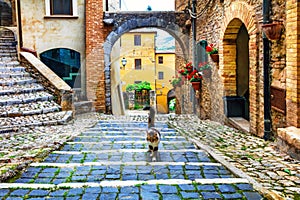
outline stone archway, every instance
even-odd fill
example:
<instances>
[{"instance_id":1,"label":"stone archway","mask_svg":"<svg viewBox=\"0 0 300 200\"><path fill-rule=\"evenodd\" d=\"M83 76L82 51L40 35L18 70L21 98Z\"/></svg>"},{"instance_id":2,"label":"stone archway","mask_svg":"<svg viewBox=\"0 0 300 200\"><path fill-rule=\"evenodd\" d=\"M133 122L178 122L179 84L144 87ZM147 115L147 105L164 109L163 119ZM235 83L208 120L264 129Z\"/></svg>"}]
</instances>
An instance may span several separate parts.
<instances>
[{"instance_id":1,"label":"stone archway","mask_svg":"<svg viewBox=\"0 0 300 200\"><path fill-rule=\"evenodd\" d=\"M237 94L236 79L237 54L236 49L237 49L236 42L240 28L244 24L248 32L249 38L249 85L252 85L249 89L249 93L250 127L250 132L256 133L256 134L260 132L259 129L264 124L260 124L259 115L261 114L260 110L259 110L261 106L259 102L261 102L259 95L261 88L258 83L259 83L260 75L258 55L259 51L258 50L259 35L257 34L258 30L258 21L252 16L255 16L255 10L252 6L247 4L243 2L235 2L225 11L226 15L224 18L224 24L221 35L223 35L222 42L220 46L220 52L223 56L220 57L220 76L222 77L224 90L223 95L226 96L233 96Z\"/></svg>"},{"instance_id":2,"label":"stone archway","mask_svg":"<svg viewBox=\"0 0 300 200\"><path fill-rule=\"evenodd\" d=\"M136 18L129 20L125 21L114 30L109 33L104 43L104 65L105 87L105 93L106 99L105 97L106 110L107 114L112 112L111 93L111 62L110 57L112 50L112 48L115 43L121 36L121 35L134 29L151 27L161 29L165 31L175 38L175 39L181 48L185 59L189 57L189 36L187 31L185 34L185 30L173 21L168 21L168 18L161 18L152 17L148 18ZM116 28L116 23L115 26Z\"/></svg>"}]
</instances>

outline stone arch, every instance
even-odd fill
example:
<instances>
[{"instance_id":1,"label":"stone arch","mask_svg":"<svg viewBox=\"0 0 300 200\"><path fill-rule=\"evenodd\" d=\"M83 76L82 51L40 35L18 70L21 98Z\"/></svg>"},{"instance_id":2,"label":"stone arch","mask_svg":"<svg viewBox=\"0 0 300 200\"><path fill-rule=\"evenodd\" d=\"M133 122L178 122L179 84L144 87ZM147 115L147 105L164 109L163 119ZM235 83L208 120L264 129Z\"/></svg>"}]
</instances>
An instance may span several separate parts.
<instances>
[{"instance_id":1,"label":"stone arch","mask_svg":"<svg viewBox=\"0 0 300 200\"><path fill-rule=\"evenodd\" d=\"M10 2L5 0L0 0L0 26L9 26L13 25L13 11L12 6Z\"/></svg>"},{"instance_id":2,"label":"stone arch","mask_svg":"<svg viewBox=\"0 0 300 200\"><path fill-rule=\"evenodd\" d=\"M220 75L223 81L223 91L224 96L229 96L236 95L236 41L240 27L244 24L248 32L249 38L249 85L252 85L249 89L250 99L249 98L250 122L250 131L256 133L258 128L259 119L255 116L259 116L259 85L257 84L259 81L259 62L258 58L259 50L258 51L259 36L258 21L255 17L255 8L249 5L244 2L235 2L225 11L226 15L224 18L223 25L221 28L221 40L222 42L219 47L220 52L223 56L220 57Z\"/></svg>"},{"instance_id":3,"label":"stone arch","mask_svg":"<svg viewBox=\"0 0 300 200\"><path fill-rule=\"evenodd\" d=\"M151 17L149 18L133 19L125 21L124 23L118 26L115 24L116 29L110 32L107 37L103 45L104 51L104 63L105 85L106 100L105 98L106 110L107 113L112 113L111 96L111 84L110 75L111 69L110 67L111 63L110 56L113 46L118 39L125 33L135 29L142 28L158 28L163 30L167 32L172 36L173 36L178 43L182 50L184 58L187 59L189 55L189 36L181 32L183 32L182 28L178 25L172 22L165 21L164 19L160 19L155 17Z\"/></svg>"}]
</instances>

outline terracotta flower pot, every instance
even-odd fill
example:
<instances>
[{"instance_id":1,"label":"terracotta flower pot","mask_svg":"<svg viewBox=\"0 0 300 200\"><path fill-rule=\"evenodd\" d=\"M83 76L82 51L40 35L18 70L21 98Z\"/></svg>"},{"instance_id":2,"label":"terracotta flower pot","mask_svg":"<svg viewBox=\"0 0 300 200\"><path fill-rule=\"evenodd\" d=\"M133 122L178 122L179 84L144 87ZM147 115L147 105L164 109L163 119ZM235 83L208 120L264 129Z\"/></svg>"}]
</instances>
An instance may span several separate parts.
<instances>
[{"instance_id":1,"label":"terracotta flower pot","mask_svg":"<svg viewBox=\"0 0 300 200\"><path fill-rule=\"evenodd\" d=\"M219 62L219 54L210 54L211 59L215 62Z\"/></svg>"},{"instance_id":2,"label":"terracotta flower pot","mask_svg":"<svg viewBox=\"0 0 300 200\"><path fill-rule=\"evenodd\" d=\"M262 27L263 30L269 40L278 40L280 38L282 31L282 25L283 27L282 23L278 22L274 22L271 24L263 24Z\"/></svg>"},{"instance_id":3,"label":"terracotta flower pot","mask_svg":"<svg viewBox=\"0 0 300 200\"><path fill-rule=\"evenodd\" d=\"M193 89L196 91L200 89L201 82L191 82Z\"/></svg>"}]
</instances>

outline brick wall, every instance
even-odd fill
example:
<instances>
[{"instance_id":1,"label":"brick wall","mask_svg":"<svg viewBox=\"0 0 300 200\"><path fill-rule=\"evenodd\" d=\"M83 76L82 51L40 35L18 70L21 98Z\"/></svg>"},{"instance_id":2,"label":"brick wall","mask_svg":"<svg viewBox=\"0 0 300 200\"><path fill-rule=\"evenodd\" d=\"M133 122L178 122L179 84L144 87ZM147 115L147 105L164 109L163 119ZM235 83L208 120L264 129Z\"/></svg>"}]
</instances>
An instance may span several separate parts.
<instances>
[{"instance_id":1,"label":"brick wall","mask_svg":"<svg viewBox=\"0 0 300 200\"><path fill-rule=\"evenodd\" d=\"M238 32L242 24L244 24L249 34L249 59L250 119L250 131L254 134L258 135L262 137L264 130L263 110L264 106L263 81L263 51L261 23L262 17L262 1L242 1L225 0L223 4L218 1L206 7L208 1L197 1L197 12L202 14L197 19L197 42L201 40L205 40L209 43L217 44L219 48L220 63L215 63L209 60L212 67L212 75L211 79L204 79L203 86L201 91L199 107L201 108L199 114L201 118L208 118L225 124L226 118L223 111L224 107L222 97L229 95L236 95L236 41ZM299 85L297 76L300 71L296 68L299 64L298 46L297 42L299 30L299 6L296 1L291 0L287 1L286 6L283 0L271 1L271 20L282 20L285 25L286 22L286 29L279 40L275 41L270 41L271 53L270 51L271 85L281 88L287 89L287 116L281 113L272 109L272 125L275 132L278 127L283 127L290 123L299 127ZM184 7L179 0L175 2L181 10ZM184 98L184 91L178 94L179 101ZM194 110L185 110L185 112L191 113Z\"/></svg>"},{"instance_id":2,"label":"brick wall","mask_svg":"<svg viewBox=\"0 0 300 200\"><path fill-rule=\"evenodd\" d=\"M106 112L105 103L105 88L104 67L104 63L103 50L102 46L104 42L107 31L104 26L103 21L103 0L87 0L86 3L86 80L87 98L93 101L96 111Z\"/></svg>"}]
</instances>

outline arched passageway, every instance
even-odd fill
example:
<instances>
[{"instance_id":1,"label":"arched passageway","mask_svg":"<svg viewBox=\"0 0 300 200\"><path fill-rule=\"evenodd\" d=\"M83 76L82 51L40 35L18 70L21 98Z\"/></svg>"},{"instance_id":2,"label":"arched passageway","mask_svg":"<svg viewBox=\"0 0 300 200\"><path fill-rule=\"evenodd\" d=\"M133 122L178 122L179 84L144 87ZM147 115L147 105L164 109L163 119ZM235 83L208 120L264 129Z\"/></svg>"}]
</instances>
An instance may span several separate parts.
<instances>
[{"instance_id":1,"label":"arched passageway","mask_svg":"<svg viewBox=\"0 0 300 200\"><path fill-rule=\"evenodd\" d=\"M122 94L120 88L120 83L118 83L113 87L113 91L111 86L112 82L111 80L116 78L111 77L111 66L112 62L111 58L112 48L118 39L125 33L135 29L142 28L150 28L148 27L158 28L165 31L175 38L177 43L180 47L182 51L182 55L180 55L183 59L187 59L189 56L189 33L186 28L184 24L181 27L176 21L176 15L172 11L170 16L164 18L148 17L141 15L141 19L136 17L134 19L126 20L122 21L121 23L117 24L116 25L117 21L110 23L117 27L109 33L104 43L104 60L105 86L105 95L106 111L111 114L112 110L112 96L114 96L114 100L119 99L118 102L122 99ZM125 106L119 105L120 108ZM110 19L108 15L107 20Z\"/></svg>"}]
</instances>

